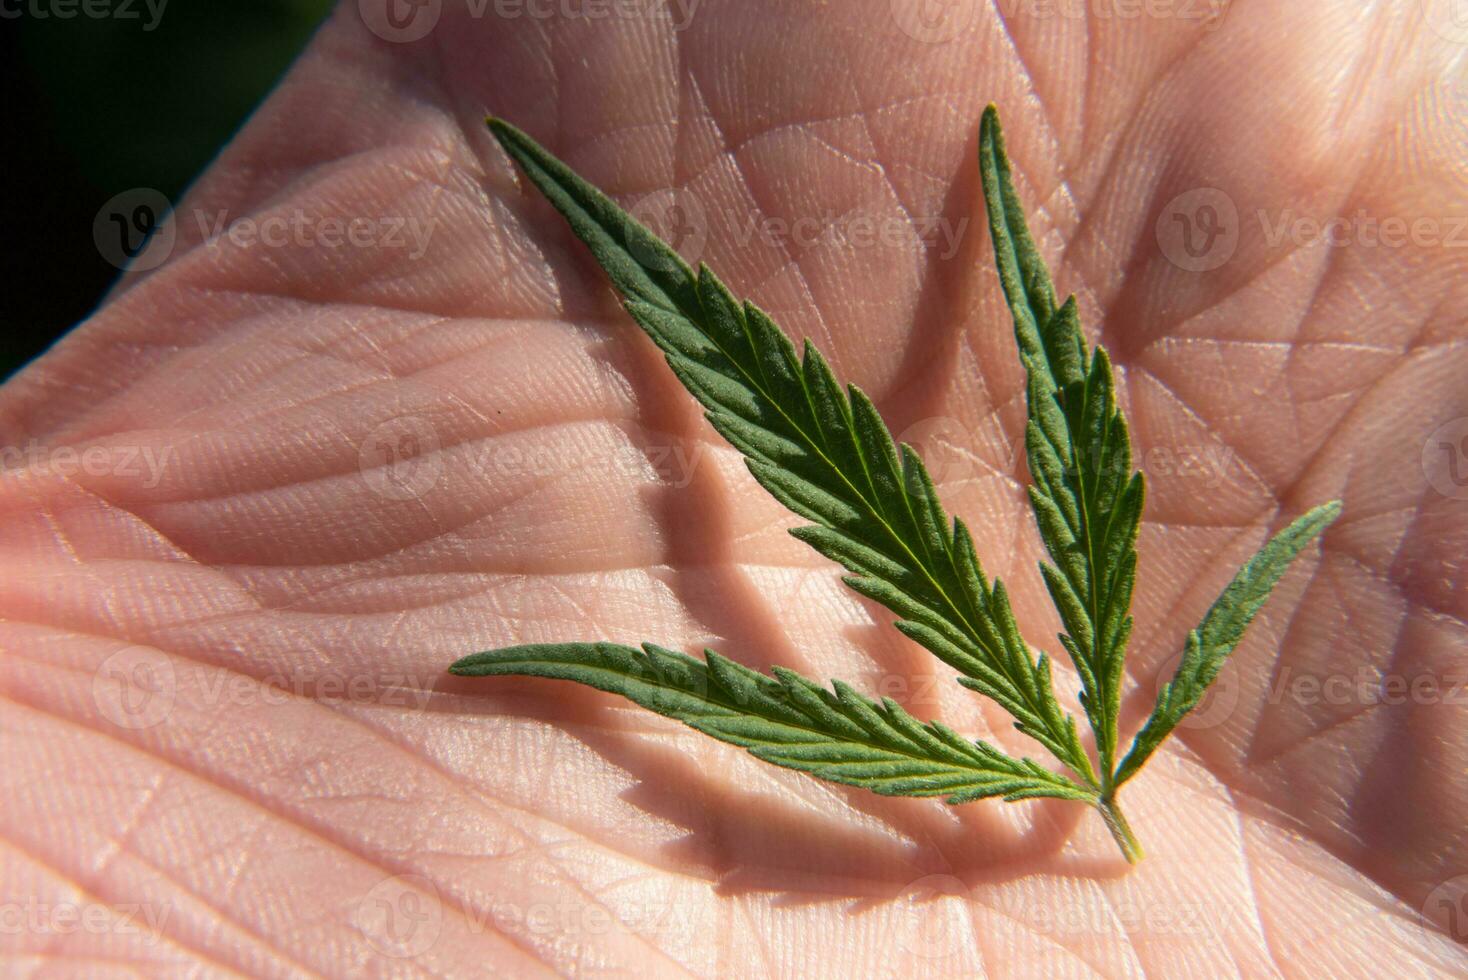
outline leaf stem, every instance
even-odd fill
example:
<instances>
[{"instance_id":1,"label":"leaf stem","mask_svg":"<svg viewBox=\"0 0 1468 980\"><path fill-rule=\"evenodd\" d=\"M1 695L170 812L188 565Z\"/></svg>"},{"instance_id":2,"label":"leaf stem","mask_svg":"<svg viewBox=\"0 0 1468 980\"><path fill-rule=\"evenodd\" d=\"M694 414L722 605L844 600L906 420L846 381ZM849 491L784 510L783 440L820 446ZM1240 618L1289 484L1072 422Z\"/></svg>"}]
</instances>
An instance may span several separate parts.
<instances>
[{"instance_id":1,"label":"leaf stem","mask_svg":"<svg viewBox=\"0 0 1468 980\"><path fill-rule=\"evenodd\" d=\"M1128 863L1135 865L1145 856L1143 849L1131 829L1129 824L1113 796L1101 799L1097 805L1102 817Z\"/></svg>"}]
</instances>

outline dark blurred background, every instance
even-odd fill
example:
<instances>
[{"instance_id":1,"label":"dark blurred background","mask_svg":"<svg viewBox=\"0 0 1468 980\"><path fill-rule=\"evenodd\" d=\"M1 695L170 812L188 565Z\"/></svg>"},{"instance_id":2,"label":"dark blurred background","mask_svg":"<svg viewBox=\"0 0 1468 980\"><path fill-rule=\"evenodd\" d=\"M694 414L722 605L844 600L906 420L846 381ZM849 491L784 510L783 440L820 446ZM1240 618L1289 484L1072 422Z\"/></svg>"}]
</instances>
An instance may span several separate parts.
<instances>
[{"instance_id":1,"label":"dark blurred background","mask_svg":"<svg viewBox=\"0 0 1468 980\"><path fill-rule=\"evenodd\" d=\"M6 178L0 185L8 240L0 267L0 378L7 378L93 310L119 271L97 251L92 226L102 205L121 192L140 187L157 189L175 203L283 74L332 6L332 0L171 0L156 18L144 0L100 0L91 10L107 9L110 17L88 17L78 0L0 0L0 81Z\"/></svg>"}]
</instances>

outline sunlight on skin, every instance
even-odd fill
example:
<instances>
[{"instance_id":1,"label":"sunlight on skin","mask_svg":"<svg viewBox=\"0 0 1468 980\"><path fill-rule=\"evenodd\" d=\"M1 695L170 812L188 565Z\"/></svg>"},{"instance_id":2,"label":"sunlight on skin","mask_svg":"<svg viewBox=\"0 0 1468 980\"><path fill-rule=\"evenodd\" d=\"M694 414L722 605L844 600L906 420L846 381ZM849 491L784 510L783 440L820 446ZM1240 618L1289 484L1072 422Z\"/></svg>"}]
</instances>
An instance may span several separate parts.
<instances>
[{"instance_id":1,"label":"sunlight on skin","mask_svg":"<svg viewBox=\"0 0 1468 980\"><path fill-rule=\"evenodd\" d=\"M1468 607L1468 346L1464 321L1465 44L1442 5L1235 2L1224 18L1071 16L1064 5L952 6L936 20L899 3L769 4L665 4L643 19L444 11L422 39L397 42L370 2L345 4L251 123L179 205L172 245L52 352L0 391L0 735L0 955L24 968L410 973L892 974L1309 975L1349 971L1449 975L1468 969L1468 751L1462 665ZM947 504L973 526L988 571L1005 577L1029 641L1052 649L1055 627L1020 486L1021 375L982 223L973 140L988 101L1000 104L1027 211L1063 291L1075 291L1089 337L1111 350L1149 489L1122 736L1129 739L1209 601L1269 531L1320 499L1343 498L1345 515L1285 578L1197 714L1126 789L1127 812L1150 857L1129 872L1102 825L1076 804L889 800L781 771L613 698L555 682L454 680L443 669L465 653L524 641L641 639L844 680L1018 752L1044 756L839 582L835 569L783 533L794 520L755 485L615 302L595 266L481 128L486 110L511 120L679 244L873 394L892 428L929 458ZM363 219L333 247L327 219Z\"/></svg>"}]
</instances>

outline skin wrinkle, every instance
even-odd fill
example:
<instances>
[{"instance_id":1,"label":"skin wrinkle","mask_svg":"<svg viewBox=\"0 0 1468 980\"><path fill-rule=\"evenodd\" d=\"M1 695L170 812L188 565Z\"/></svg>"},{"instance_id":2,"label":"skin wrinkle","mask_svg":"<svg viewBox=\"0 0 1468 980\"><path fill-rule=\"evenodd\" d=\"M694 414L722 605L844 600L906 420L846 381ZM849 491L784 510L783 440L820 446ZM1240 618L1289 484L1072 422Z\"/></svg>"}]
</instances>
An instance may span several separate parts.
<instances>
[{"instance_id":1,"label":"skin wrinkle","mask_svg":"<svg viewBox=\"0 0 1468 980\"><path fill-rule=\"evenodd\" d=\"M357 466L322 473L308 480L274 485L254 486L247 489L213 494L197 494L190 496L186 502L192 504L233 501L242 498L258 497L273 491L289 487L297 489L315 484L333 483L355 472L363 475L393 467L396 461L386 461L369 467ZM441 443L432 456L414 458L433 458L512 436L552 429L606 422L615 425L621 420L590 416L585 418L541 424L498 431L492 435L468 437L458 442ZM414 543L421 544L452 532L491 515L482 514L469 519L465 525L436 529L432 536ZM499 505L499 509L508 509L544 488L538 484L518 496L504 501ZM91 489L78 486L85 492L108 503L113 503ZM378 378L359 387L364 390L380 383ZM481 422L490 422L489 417L475 411ZM190 440L204 438L205 432L190 436ZM122 506L113 504L121 510L132 513ZM342 432L344 441L353 441ZM323 397L335 397L335 392ZM142 520L141 515L132 514Z\"/></svg>"},{"instance_id":2,"label":"skin wrinkle","mask_svg":"<svg viewBox=\"0 0 1468 980\"><path fill-rule=\"evenodd\" d=\"M1047 935L1043 930L1026 922L995 903L986 903L982 907L991 914L999 916L1009 921L1049 947L1064 953L1068 957L1094 969L1094 965L1078 950L1068 945L1058 938ZM979 940L981 933L976 929L973 934L976 948L983 949ZM971 905L969 918L972 923L976 921ZM1136 951L1132 950L1132 960L1136 959ZM1123 941L1121 945L1129 945ZM1113 936L1107 938L1121 938Z\"/></svg>"},{"instance_id":3,"label":"skin wrinkle","mask_svg":"<svg viewBox=\"0 0 1468 980\"><path fill-rule=\"evenodd\" d=\"M1364 705L1356 712L1348 716L1334 719L1302 735L1299 741L1291 745L1283 746L1275 753L1268 755L1261 755L1249 752L1250 763L1261 763L1267 765L1283 761L1288 756L1294 754L1322 737L1333 733L1335 729L1356 723L1378 706Z\"/></svg>"},{"instance_id":4,"label":"skin wrinkle","mask_svg":"<svg viewBox=\"0 0 1468 980\"><path fill-rule=\"evenodd\" d=\"M1249 894L1254 897L1259 895L1257 880L1257 863L1251 843L1245 814L1235 807L1235 823L1243 878ZM1281 967L1283 960L1278 954L1265 918L1260 911L1261 903L1256 899L1253 904L1251 920L1252 931L1259 937L1265 959L1275 966L1278 975L1283 976L1285 971ZM1223 790L1232 800L1232 792L1225 786Z\"/></svg>"},{"instance_id":5,"label":"skin wrinkle","mask_svg":"<svg viewBox=\"0 0 1468 980\"><path fill-rule=\"evenodd\" d=\"M910 383L918 390L917 385L924 368L937 364L934 373L948 377L936 379L926 389L935 400L939 391L949 388L953 372L942 372L942 362L925 352L929 345L924 342L922 323L938 323L947 318L937 316L956 304L952 302L952 290L942 290L941 266L937 265L926 245L918 248L918 298L913 340L908 345L892 386L895 393L903 390L903 379L915 374L919 376ZM887 168L876 163L876 168L907 219L909 225L920 237L922 229L898 191ZM861 119L866 136L875 156L881 157L881 148L866 114L861 114ZM890 407L886 402L873 399L879 410L899 432L906 427L901 419L888 414ZM955 182L956 186L946 197L944 211L948 210L947 203L963 184ZM961 326L949 332L956 342L963 332ZM859 96L854 78L849 75L854 95ZM909 411L905 419L910 421L915 412ZM925 315L930 311L935 315Z\"/></svg>"},{"instance_id":6,"label":"skin wrinkle","mask_svg":"<svg viewBox=\"0 0 1468 980\"><path fill-rule=\"evenodd\" d=\"M243 422L264 421L316 404L327 398L353 393L357 388L348 388L322 394L303 401L275 407L253 416L246 417ZM161 349L171 349L171 356L161 362L155 363L139 380L158 375L173 362L188 355L199 348L176 348L171 345L153 345ZM419 329L426 330L446 322L451 318L406 309L397 311L433 317ZM283 294L250 293L257 296L267 296L305 305L319 306L325 304ZM109 407L110 403L123 396L125 392L115 392L106 397L93 410L93 414ZM185 413L176 419L179 425L207 410L204 406ZM412 374L399 379L373 378L363 381L363 386L383 380L411 380ZM312 351L307 353L330 357L329 351ZM409 342L412 337L405 337L402 342ZM202 434L196 434L193 438L203 438ZM336 307L344 304L329 304ZM239 292L231 290L224 292Z\"/></svg>"},{"instance_id":7,"label":"skin wrinkle","mask_svg":"<svg viewBox=\"0 0 1468 980\"><path fill-rule=\"evenodd\" d=\"M1130 376L1134 374L1143 377L1150 377L1175 405L1184 410L1187 418L1228 450L1230 460L1238 465L1244 474L1261 493L1267 492L1271 484L1235 443L1224 436L1204 415L1165 380L1144 365L1139 363L1120 373L1118 387L1127 387L1130 403L1136 404L1136 396L1131 394L1132 383ZM1277 492L1276 513L1283 508L1283 502L1293 496L1288 492ZM1135 444L1145 453L1146 442L1139 437ZM1302 473L1308 470L1308 460L1302 463Z\"/></svg>"},{"instance_id":8,"label":"skin wrinkle","mask_svg":"<svg viewBox=\"0 0 1468 980\"><path fill-rule=\"evenodd\" d=\"M351 169L356 157L381 155L380 147L354 151L343 157L321 163L307 171L296 171L289 182L256 204L252 210L236 219L252 219L271 212L295 199L302 191L316 188L318 179L329 177L337 172ZM209 240L202 237L196 240L189 236L184 239L186 246L171 257L169 265L193 258L202 261L208 257ZM127 293L146 283L158 269L122 275L108 300L119 300ZM193 230L193 226L180 222L180 229Z\"/></svg>"},{"instance_id":9,"label":"skin wrinkle","mask_svg":"<svg viewBox=\"0 0 1468 980\"><path fill-rule=\"evenodd\" d=\"M161 773L144 792L133 812L119 830L109 836L103 849L96 857L91 868L85 869L78 883L86 894L96 894L98 885L105 880L109 868L126 847L133 833L151 810L165 777ZM41 955L48 955L67 940L64 933L48 939L41 949Z\"/></svg>"},{"instance_id":10,"label":"skin wrinkle","mask_svg":"<svg viewBox=\"0 0 1468 980\"><path fill-rule=\"evenodd\" d=\"M1062 142L1060 132L1049 111L1047 103L1039 94L1038 79L1021 52L1020 45L1004 15L1002 7L994 7L994 13L999 35L1003 38L1030 91L1035 94L1035 104L1040 108L1040 119L1048 133L1048 138L1045 142L1048 149L1058 148ZM1033 225L1037 222L1033 218L1029 218ZM1022 169L1016 165L1016 170Z\"/></svg>"},{"instance_id":11,"label":"skin wrinkle","mask_svg":"<svg viewBox=\"0 0 1468 980\"><path fill-rule=\"evenodd\" d=\"M70 559L71 564L79 568L84 565L71 541L65 531L56 520L54 511L48 506L39 512L42 519L51 533L56 544L65 556Z\"/></svg>"},{"instance_id":12,"label":"skin wrinkle","mask_svg":"<svg viewBox=\"0 0 1468 980\"><path fill-rule=\"evenodd\" d=\"M1346 800L1346 813L1368 810L1378 800L1375 794L1383 791L1396 792L1407 775L1397 759L1391 757L1391 750L1399 745L1411 752L1415 747L1412 740L1398 726L1386 730L1376 749L1360 768L1361 777L1352 796ZM1346 830L1343 836L1359 849L1364 863L1370 866L1372 850L1390 848L1395 829L1389 811L1384 809L1381 817L1374 819L1363 817L1360 830ZM1400 641L1394 645L1391 664L1395 665L1402 656L1402 645ZM1434 858L1425 863L1441 866L1441 859ZM1403 624L1398 624L1398 637L1403 633ZM1439 706L1438 713L1439 718L1443 709Z\"/></svg>"},{"instance_id":13,"label":"skin wrinkle","mask_svg":"<svg viewBox=\"0 0 1468 980\"><path fill-rule=\"evenodd\" d=\"M1260 471L1250 463L1238 448L1212 425L1202 412L1192 405L1174 388L1144 364L1135 363L1129 369L1124 368L1119 372L1118 387L1127 387L1129 404L1136 404L1137 396L1131 393L1135 383L1131 378L1132 373L1154 380L1159 389L1169 397L1172 403L1184 410L1186 419L1195 424L1207 434L1228 448L1231 459L1237 463L1247 477L1263 492L1269 488L1270 483ZM1279 492L1275 508L1276 514L1290 496L1289 492ZM1139 436L1135 439L1137 447L1146 446L1145 439ZM1308 460L1301 468L1303 473L1308 470Z\"/></svg>"},{"instance_id":14,"label":"skin wrinkle","mask_svg":"<svg viewBox=\"0 0 1468 980\"><path fill-rule=\"evenodd\" d=\"M92 884L104 877L109 866L126 847L137 829L151 810L165 781L165 774L160 773L146 789L133 812L117 832L109 836L105 849L98 855L95 864L87 873L87 877Z\"/></svg>"},{"instance_id":15,"label":"skin wrinkle","mask_svg":"<svg viewBox=\"0 0 1468 980\"><path fill-rule=\"evenodd\" d=\"M1176 321L1159 331L1156 337L1150 338L1139 348L1130 351L1121 343L1108 344L1104 338L1115 333L1107 316L1100 325L1100 341L1113 356L1113 363L1119 368L1124 368L1128 362L1139 362L1141 354L1151 349L1157 340L1176 340L1173 332L1183 325L1204 314L1224 307L1237 296L1255 289L1257 285L1279 266L1285 264L1301 247L1296 247L1260 268L1244 282L1233 288L1205 308L1179 315Z\"/></svg>"},{"instance_id":16,"label":"skin wrinkle","mask_svg":"<svg viewBox=\"0 0 1468 980\"><path fill-rule=\"evenodd\" d=\"M1135 676L1135 671L1142 668L1134 655L1124 665L1124 669L1136 685L1130 693L1123 692L1119 718L1133 717L1139 723L1150 711L1156 695ZM1193 600L1198 589L1194 588L1180 591L1158 616L1154 634L1176 621L1184 605ZM1223 563L1223 554L1232 553L1234 542L1256 534L1253 525L1236 529L1237 533L1222 547L1205 567L1206 571L1211 573ZM1186 731L1176 731L1170 741L1187 745ZM1215 578L1220 581L1226 581L1223 575L1209 575L1199 574L1196 579ZM1130 746L1129 740L1119 738L1118 745L1125 741ZM1234 566L1230 565L1226 569L1232 571Z\"/></svg>"},{"instance_id":17,"label":"skin wrinkle","mask_svg":"<svg viewBox=\"0 0 1468 980\"><path fill-rule=\"evenodd\" d=\"M1266 765L1282 761L1297 748L1317 740L1337 728L1356 721L1370 711L1372 705L1363 705L1360 711L1346 718L1333 719L1324 725L1304 734L1294 745L1281 746L1278 751L1270 755L1260 755L1253 750L1259 736L1257 730L1249 745L1245 747L1245 754L1250 763L1262 763ZM1300 613L1297 609L1282 625L1281 632L1286 639L1295 623L1295 616ZM1324 578L1327 586L1337 581L1334 575L1318 575L1312 578L1311 587ZM1348 604L1346 614L1348 620L1351 614Z\"/></svg>"},{"instance_id":18,"label":"skin wrinkle","mask_svg":"<svg viewBox=\"0 0 1468 980\"><path fill-rule=\"evenodd\" d=\"M0 700L20 704L45 717L82 730L89 734L109 740L113 737L101 729L83 723L77 719L60 715L30 701L17 701L7 692ZM284 948L268 940L265 936L247 928L236 918L231 918L231 923L259 940L264 947L284 960L310 972L306 966L287 954ZM66 880L75 880L71 874L28 851L28 858L49 868ZM131 858L154 869L161 876L182 886L182 882L134 853ZM133 743L124 743L130 748L142 755L171 764L161 756ZM205 907L223 914L223 910L214 909L199 893L191 890L186 892ZM221 784L181 769L186 774L228 792L228 788ZM84 893L100 897L106 897L96 890L97 882L90 886L81 886ZM170 934L167 939L184 950L192 947ZM198 950L201 957L212 960L216 958L204 950ZM6 841L13 847L17 846L12 842Z\"/></svg>"},{"instance_id":19,"label":"skin wrinkle","mask_svg":"<svg viewBox=\"0 0 1468 980\"><path fill-rule=\"evenodd\" d=\"M103 893L93 892L86 888L66 870L34 854L22 850L10 840L0 840L0 845L20 855L27 861L47 872L61 883L68 886L78 894L97 901L89 904L97 905L109 895ZM211 954L206 949L182 943L170 934L153 931L145 918L134 919L135 925L149 930L149 935L181 951L194 953L213 966L235 976L245 976L240 972ZM68 964L77 965L78 961L76 957L57 954L50 957L59 961L64 959ZM134 856L134 860L147 866L169 880L173 880L153 865ZM49 943L41 953L27 953L28 956L48 956L52 947ZM125 899L133 897L119 893L117 897ZM296 962L286 957L281 957L288 962ZM262 942L262 946L269 950L270 946ZM294 964L304 971L304 965Z\"/></svg>"},{"instance_id":20,"label":"skin wrinkle","mask_svg":"<svg viewBox=\"0 0 1468 980\"><path fill-rule=\"evenodd\" d=\"M1026 218L1036 230L1059 228L1059 222L1051 219L1054 214L1051 203L1059 194L1079 219L1071 235L1067 236L1051 270L1056 282L1071 278L1084 284L1086 278L1075 270L1070 259L1070 245L1084 240L1089 209L1079 209L1079 199L1070 183L1069 168L1062 156L1063 141L1045 100L1039 93L1038 81L1023 55L1018 41L999 8L996 14L1002 34L1031 91L1035 93L1035 102L1040 108L1041 119L1049 134L1049 138L1045 145L1054 160L1058 183L1048 193L1036 199L1033 214L1027 213ZM1119 145L1108 158L1104 177L1121 156ZM1013 170L1018 182L1026 180L1023 165L1014 160ZM1034 190L1038 185L1029 180L1028 187ZM1037 241L1043 244L1047 237L1042 234ZM1081 118L1085 118L1083 93ZM1085 147L1083 128L1081 146ZM1106 184L1104 178L1097 186ZM1079 293L1082 287L1074 289Z\"/></svg>"},{"instance_id":21,"label":"skin wrinkle","mask_svg":"<svg viewBox=\"0 0 1468 980\"><path fill-rule=\"evenodd\" d=\"M175 760L152 747L123 739L123 744L137 753L193 778L234 798L245 802L265 814L279 816L278 807L244 793L204 772L185 769ZM394 875L422 874L426 871L398 862L391 864L369 858L366 852L355 850L342 840L335 841L321 833L321 828L308 822L304 815L289 816L290 826L345 852L349 855ZM384 730L345 713L337 712L334 716L410 755L406 744L392 737ZM19 702L44 715L110 741L116 738L102 729L73 718L62 716L33 702ZM439 888L439 895L449 892L449 900L443 903L468 922L494 919L489 915L474 917L466 906L453 897L453 891L446 886ZM532 959L540 960L539 954L522 939L492 926L494 934ZM419 760L448 781L454 781L452 775L441 770L426 756ZM522 844L531 843L528 835L504 821L496 821L520 838ZM594 902L594 897L571 878L568 882L572 888ZM639 936L652 952L662 954L658 949ZM282 947L269 946L286 958ZM497 805L508 806L504 800L495 800ZM0 700L14 700L7 694ZM260 939L270 945L262 934ZM478 909L487 914L490 909Z\"/></svg>"},{"instance_id":22,"label":"skin wrinkle","mask_svg":"<svg viewBox=\"0 0 1468 980\"><path fill-rule=\"evenodd\" d=\"M1094 61L1098 50L1092 42L1092 31L1089 16L1091 11L1087 8L1087 16L1081 19L1081 25L1084 33L1082 46L1084 51L1083 74L1077 90L1079 95L1078 116L1082 123L1076 144L1084 155L1088 144L1089 123L1090 115L1087 107L1092 104L1092 82L1096 72ZM1067 193L1072 207L1076 207L1077 203L1073 194Z\"/></svg>"},{"instance_id":23,"label":"skin wrinkle","mask_svg":"<svg viewBox=\"0 0 1468 980\"><path fill-rule=\"evenodd\" d=\"M771 131L760 131L755 135L743 140L727 151L736 176L740 178L745 194L762 216L777 212L762 205L750 179L740 150L749 146L757 139L767 139ZM820 305L815 301L814 294L799 261L799 257L792 253L787 244L781 241L780 248L785 260L780 267L781 271L788 268L799 278L807 308L814 314L822 333L829 337L830 331ZM719 124L715 115L710 112L710 120L723 145L729 146L725 127Z\"/></svg>"},{"instance_id":24,"label":"skin wrinkle","mask_svg":"<svg viewBox=\"0 0 1468 980\"><path fill-rule=\"evenodd\" d=\"M1347 412L1341 414L1319 441L1320 446L1328 446L1333 442L1337 434L1345 428L1348 423L1360 425L1358 415L1367 408L1367 396L1379 389L1382 383L1397 371L1412 366L1411 361L1385 373L1378 379L1366 386L1361 395ZM1289 499L1295 486L1306 480L1311 474L1311 466L1302 467L1300 475L1293 485L1285 488L1286 492L1280 495L1282 499ZM1388 573L1384 573L1393 584L1400 588ZM1315 462L1318 458L1320 450L1311 461ZM1424 497L1428 494L1425 486L1422 491Z\"/></svg>"},{"instance_id":25,"label":"skin wrinkle","mask_svg":"<svg viewBox=\"0 0 1468 980\"><path fill-rule=\"evenodd\" d=\"M189 888L185 882L155 862L147 860L137 853L132 853L130 860L148 869L192 899L199 905L257 941L263 950L299 971L312 976L324 977L323 972L309 967L298 959L289 955L283 944L269 939L261 933L243 926L234 918L229 918L225 905L208 901L203 893ZM170 935L168 940L182 950L194 953L207 962L216 964L237 975L243 975L238 967L224 965L206 949L196 943L185 943ZM126 897L119 893L115 893L120 897Z\"/></svg>"},{"instance_id":26,"label":"skin wrinkle","mask_svg":"<svg viewBox=\"0 0 1468 980\"><path fill-rule=\"evenodd\" d=\"M1111 912L1111 918L1120 934L1124 939L1123 945L1129 948L1134 963L1140 968L1140 956L1138 952L1139 943L1127 925L1126 921L1117 911L1115 903L1105 892L1098 892L1099 899Z\"/></svg>"},{"instance_id":27,"label":"skin wrinkle","mask_svg":"<svg viewBox=\"0 0 1468 980\"><path fill-rule=\"evenodd\" d=\"M1331 279L1342 250L1328 249L1307 302L1297 321L1297 331L1302 333L1325 286ZM1266 264L1257 275L1224 297L1220 302L1188 315L1189 320L1219 306L1247 288L1277 265L1291 258L1305 247L1298 244L1293 248L1283 252L1278 260ZM1366 153L1357 158L1356 168L1346 183L1346 187L1338 202L1343 205L1354 199L1369 166L1379 160ZM1167 337L1186 319L1163 327L1158 335ZM1341 213L1340 206L1323 208L1327 213ZM1286 366L1287 371L1293 362L1294 352L1291 348ZM1376 125L1378 130L1384 125L1378 118ZM1369 141L1373 145L1380 145L1381 140ZM1079 240L1081 236L1077 235L1073 240ZM1344 111L1342 106L1337 113ZM1113 161L1120 157L1116 154Z\"/></svg>"},{"instance_id":28,"label":"skin wrinkle","mask_svg":"<svg viewBox=\"0 0 1468 980\"><path fill-rule=\"evenodd\" d=\"M1123 130L1106 159L1095 184L1098 189L1111 184L1124 155L1122 149L1133 141L1142 109L1149 101L1146 96L1140 96L1133 101L1131 110L1118 128ZM1070 251L1073 245L1088 241L1088 234L1091 230L1090 217L1099 209L1089 207L1078 209L1080 220L1066 240L1056 261L1056 270L1071 268ZM1138 91L1148 93L1159 91L1165 79L1176 69L1180 70L1189 54L1195 53L1192 48L1183 48ZM1085 128L1080 145L1084 159L1092 154L1084 138ZM1197 36L1194 45L1202 45L1207 38L1207 31ZM1052 124L1053 146L1060 147L1058 134ZM1066 197L1074 203L1080 199L1069 190ZM1230 0L1230 9L1241 0ZM1017 59L1019 55L1017 44L1014 49ZM1059 167L1062 174L1069 168Z\"/></svg>"}]
</instances>

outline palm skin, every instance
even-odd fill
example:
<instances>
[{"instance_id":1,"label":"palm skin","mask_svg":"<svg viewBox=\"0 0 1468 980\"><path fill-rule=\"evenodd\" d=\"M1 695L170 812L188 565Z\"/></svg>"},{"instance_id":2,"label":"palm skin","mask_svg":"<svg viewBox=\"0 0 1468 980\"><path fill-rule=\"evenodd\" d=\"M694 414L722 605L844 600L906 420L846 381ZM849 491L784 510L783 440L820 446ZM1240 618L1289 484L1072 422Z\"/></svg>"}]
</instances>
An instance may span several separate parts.
<instances>
[{"instance_id":1,"label":"palm skin","mask_svg":"<svg viewBox=\"0 0 1468 980\"><path fill-rule=\"evenodd\" d=\"M1462 680L1468 523L1452 423L1468 414L1462 253L1441 242L1330 247L1268 234L1286 216L1431 217L1448 237L1462 191L1461 51L1435 6L1322 3L1307 11L1239 0L1222 19L1078 17L1008 4L919 13L897 4L713 4L687 19L508 15L448 9L424 40L393 44L367 30L357 4L342 6L270 101L184 200L170 260L125 282L95 316L0 392L0 445L41 447L0 472L0 725L6 749L0 899L10 908L106 907L106 928L6 927L0 945L10 965L64 973L609 973L798 975L1462 973L1468 879L1468 748ZM649 640L843 680L1018 752L1044 756L839 582L835 569L783 533L793 520L755 485L614 300L590 259L481 129L486 109L517 123L625 204L650 198L696 232L680 244L873 395L894 431L919 444L1034 643L1056 649L1023 492L1021 378L986 239L972 143L985 102L1000 103L1028 212L1062 290L1077 293L1089 337L1111 350L1149 488L1122 738L1138 727L1187 630L1272 525L1337 495L1346 514L1286 577L1198 715L1122 793L1149 859L1129 870L1095 815L1074 804L889 800L772 768L677 725L568 683L450 678L445 666L474 649L561 639ZM427 246L200 241L218 214L234 219L391 217L432 233ZM1241 232L1217 267L1195 271L1179 237L1220 227L1194 203L1233 203ZM853 215L908 234L869 238L749 232L804 217L851 229ZM95 448L90 466L66 468L57 447Z\"/></svg>"}]
</instances>

